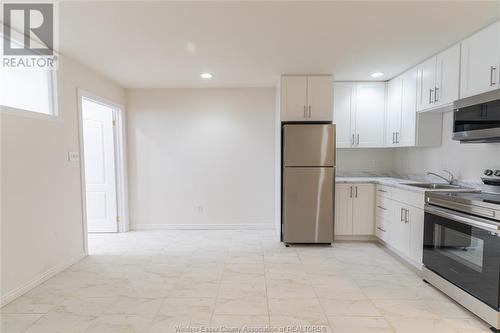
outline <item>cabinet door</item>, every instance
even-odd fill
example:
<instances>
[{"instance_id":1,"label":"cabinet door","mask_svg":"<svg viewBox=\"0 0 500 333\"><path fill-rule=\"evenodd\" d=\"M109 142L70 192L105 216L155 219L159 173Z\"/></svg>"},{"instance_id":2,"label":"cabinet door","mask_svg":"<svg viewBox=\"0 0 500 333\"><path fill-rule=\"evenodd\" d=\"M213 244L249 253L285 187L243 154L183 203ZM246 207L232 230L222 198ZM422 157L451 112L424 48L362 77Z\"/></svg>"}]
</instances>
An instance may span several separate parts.
<instances>
[{"instance_id":1,"label":"cabinet door","mask_svg":"<svg viewBox=\"0 0 500 333\"><path fill-rule=\"evenodd\" d=\"M333 81L331 76L308 76L307 81L307 102L308 106L307 115L309 121L331 121L333 117Z\"/></svg>"},{"instance_id":2,"label":"cabinet door","mask_svg":"<svg viewBox=\"0 0 500 333\"><path fill-rule=\"evenodd\" d=\"M465 40L461 43L461 71L460 98L464 98L499 88L499 82L500 40L500 21L499 21Z\"/></svg>"},{"instance_id":3,"label":"cabinet door","mask_svg":"<svg viewBox=\"0 0 500 333\"><path fill-rule=\"evenodd\" d=\"M307 116L306 110L307 106L307 76L283 76L281 80L281 121L305 121Z\"/></svg>"},{"instance_id":4,"label":"cabinet door","mask_svg":"<svg viewBox=\"0 0 500 333\"><path fill-rule=\"evenodd\" d=\"M410 258L419 264L422 264L423 246L424 217L424 210L416 208L409 208L408 218L410 227Z\"/></svg>"},{"instance_id":5,"label":"cabinet door","mask_svg":"<svg viewBox=\"0 0 500 333\"><path fill-rule=\"evenodd\" d=\"M396 77L388 82L387 91L387 113L386 142L386 146L397 146L397 139L396 137L401 130L401 126L402 88L402 82L401 77Z\"/></svg>"},{"instance_id":6,"label":"cabinet door","mask_svg":"<svg viewBox=\"0 0 500 333\"><path fill-rule=\"evenodd\" d=\"M394 222L393 231L394 231L393 244L392 245L399 251L404 254L409 256L410 250L410 224L405 222L405 212L406 206L399 203L395 202L393 206L394 208L394 217L393 224Z\"/></svg>"},{"instance_id":7,"label":"cabinet door","mask_svg":"<svg viewBox=\"0 0 500 333\"><path fill-rule=\"evenodd\" d=\"M354 135L351 129L353 127L354 119L352 119L355 89L355 83L334 83L334 122L336 125L336 146L340 148L352 147L353 134Z\"/></svg>"},{"instance_id":8,"label":"cabinet door","mask_svg":"<svg viewBox=\"0 0 500 333\"><path fill-rule=\"evenodd\" d=\"M353 231L352 219L353 195L353 188L352 184L336 184L335 191L335 220L334 235L352 235Z\"/></svg>"},{"instance_id":9,"label":"cabinet door","mask_svg":"<svg viewBox=\"0 0 500 333\"><path fill-rule=\"evenodd\" d=\"M356 86L355 124L356 142L356 147L384 147L385 111L385 96L386 86L385 82L367 82L365 83L358 83Z\"/></svg>"},{"instance_id":10,"label":"cabinet door","mask_svg":"<svg viewBox=\"0 0 500 333\"><path fill-rule=\"evenodd\" d=\"M422 111L433 107L435 95L434 95L436 84L436 57L432 57L418 66L418 91L417 110Z\"/></svg>"},{"instance_id":11,"label":"cabinet door","mask_svg":"<svg viewBox=\"0 0 500 333\"><path fill-rule=\"evenodd\" d=\"M437 55L436 79L435 101L436 106L446 105L452 103L458 99L459 89L460 58L460 46L458 44Z\"/></svg>"},{"instance_id":12,"label":"cabinet door","mask_svg":"<svg viewBox=\"0 0 500 333\"><path fill-rule=\"evenodd\" d=\"M417 128L416 123L417 84L417 69L415 68L402 74L401 79L402 83L401 94L401 131L395 135L399 146L415 146L416 142L416 132Z\"/></svg>"},{"instance_id":13,"label":"cabinet door","mask_svg":"<svg viewBox=\"0 0 500 333\"><path fill-rule=\"evenodd\" d=\"M375 211L374 207L375 203L375 184L354 184L354 194L352 219L353 231L353 235L375 235Z\"/></svg>"}]
</instances>

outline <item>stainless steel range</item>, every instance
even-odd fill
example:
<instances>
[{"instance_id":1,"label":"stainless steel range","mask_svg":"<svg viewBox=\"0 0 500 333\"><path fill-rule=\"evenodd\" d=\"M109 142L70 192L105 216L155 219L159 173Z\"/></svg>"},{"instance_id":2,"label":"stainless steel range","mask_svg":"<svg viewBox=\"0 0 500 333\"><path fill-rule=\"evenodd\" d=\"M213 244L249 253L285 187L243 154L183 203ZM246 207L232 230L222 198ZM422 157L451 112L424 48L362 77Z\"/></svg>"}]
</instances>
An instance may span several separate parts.
<instances>
[{"instance_id":1,"label":"stainless steel range","mask_svg":"<svg viewBox=\"0 0 500 333\"><path fill-rule=\"evenodd\" d=\"M423 256L424 267L423 272L424 279L493 326L494 329L500 329L500 174L500 170L493 170L487 169L483 178L484 188L478 193L426 192Z\"/></svg>"}]
</instances>

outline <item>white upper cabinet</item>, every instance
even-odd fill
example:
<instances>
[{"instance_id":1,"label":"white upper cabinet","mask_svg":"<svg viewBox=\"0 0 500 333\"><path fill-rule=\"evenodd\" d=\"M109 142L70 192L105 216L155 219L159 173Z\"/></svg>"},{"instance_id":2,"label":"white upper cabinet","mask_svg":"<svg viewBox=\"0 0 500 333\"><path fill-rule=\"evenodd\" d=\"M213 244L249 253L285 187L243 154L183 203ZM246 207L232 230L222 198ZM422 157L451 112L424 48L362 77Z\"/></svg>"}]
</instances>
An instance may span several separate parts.
<instances>
[{"instance_id":1,"label":"white upper cabinet","mask_svg":"<svg viewBox=\"0 0 500 333\"><path fill-rule=\"evenodd\" d=\"M455 101L459 99L459 84L460 80L459 76L460 70L460 45L458 44L438 54L436 58L436 85L434 93L434 104L436 107L450 105Z\"/></svg>"},{"instance_id":2,"label":"white upper cabinet","mask_svg":"<svg viewBox=\"0 0 500 333\"><path fill-rule=\"evenodd\" d=\"M418 79L417 110L422 111L431 108L434 101L434 93L436 85L436 65L437 67L436 57L432 57L424 62L418 66Z\"/></svg>"},{"instance_id":3,"label":"white upper cabinet","mask_svg":"<svg viewBox=\"0 0 500 333\"><path fill-rule=\"evenodd\" d=\"M361 83L345 82L340 82L334 84L334 122L337 126L337 148L346 148L353 147L357 148L370 147L384 147L385 113L385 96L386 82L365 82Z\"/></svg>"},{"instance_id":4,"label":"white upper cabinet","mask_svg":"<svg viewBox=\"0 0 500 333\"><path fill-rule=\"evenodd\" d=\"M307 88L308 120L313 121L331 121L333 116L333 81L331 76L307 76Z\"/></svg>"},{"instance_id":5,"label":"white upper cabinet","mask_svg":"<svg viewBox=\"0 0 500 333\"><path fill-rule=\"evenodd\" d=\"M459 85L460 47L459 44L452 47L427 60L418 66L418 75L417 79L418 83L417 96L417 110L419 112L438 109L451 108L454 101L458 99Z\"/></svg>"},{"instance_id":6,"label":"white upper cabinet","mask_svg":"<svg viewBox=\"0 0 500 333\"><path fill-rule=\"evenodd\" d=\"M387 87L387 107L386 130L386 146L397 146L397 135L401 132L402 100L402 80L401 75L389 81Z\"/></svg>"},{"instance_id":7,"label":"white upper cabinet","mask_svg":"<svg viewBox=\"0 0 500 333\"><path fill-rule=\"evenodd\" d=\"M351 147L353 142L351 133L353 133L352 129L353 119L351 118L353 114L356 84L349 82L339 82L334 84L334 123L337 124L336 129L336 143L338 148L346 148Z\"/></svg>"},{"instance_id":8,"label":"white upper cabinet","mask_svg":"<svg viewBox=\"0 0 500 333\"><path fill-rule=\"evenodd\" d=\"M468 97L500 88L500 20L472 36L463 41L461 45L461 66L460 73L461 77L460 92L460 98L464 98Z\"/></svg>"},{"instance_id":9,"label":"white upper cabinet","mask_svg":"<svg viewBox=\"0 0 500 333\"><path fill-rule=\"evenodd\" d=\"M415 68L404 73L400 76L401 80L401 121L400 130L395 135L396 144L399 146L414 146L418 143L416 142L417 132L417 114L416 110L417 96L417 69ZM439 127L438 134L441 135L441 130ZM419 128L420 132L425 129ZM441 143L440 139L438 144Z\"/></svg>"},{"instance_id":10,"label":"white upper cabinet","mask_svg":"<svg viewBox=\"0 0 500 333\"><path fill-rule=\"evenodd\" d=\"M291 75L287 75L281 77L281 121L331 121L333 116L333 84L332 77L327 75L323 76Z\"/></svg>"},{"instance_id":11,"label":"white upper cabinet","mask_svg":"<svg viewBox=\"0 0 500 333\"><path fill-rule=\"evenodd\" d=\"M281 79L281 117L282 121L303 121L307 120L306 107L307 109L307 76L283 76Z\"/></svg>"},{"instance_id":12,"label":"white upper cabinet","mask_svg":"<svg viewBox=\"0 0 500 333\"><path fill-rule=\"evenodd\" d=\"M385 146L390 147L434 146L438 146L441 144L442 122L442 114L438 113L416 113L417 97L417 68L413 68L388 82L387 97L387 108Z\"/></svg>"},{"instance_id":13,"label":"white upper cabinet","mask_svg":"<svg viewBox=\"0 0 500 333\"><path fill-rule=\"evenodd\" d=\"M386 82L365 82L356 84L355 129L355 147L384 147L384 141L385 109L385 100Z\"/></svg>"}]
</instances>

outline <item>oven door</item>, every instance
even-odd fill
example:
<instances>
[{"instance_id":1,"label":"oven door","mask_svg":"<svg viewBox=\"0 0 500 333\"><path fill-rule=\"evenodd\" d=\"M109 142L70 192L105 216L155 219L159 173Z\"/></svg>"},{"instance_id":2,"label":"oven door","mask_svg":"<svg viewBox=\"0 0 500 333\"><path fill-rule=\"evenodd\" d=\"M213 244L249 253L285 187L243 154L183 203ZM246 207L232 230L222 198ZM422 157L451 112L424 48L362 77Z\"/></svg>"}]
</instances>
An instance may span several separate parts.
<instances>
[{"instance_id":1,"label":"oven door","mask_svg":"<svg viewBox=\"0 0 500 333\"><path fill-rule=\"evenodd\" d=\"M495 309L499 310L500 247L500 238L498 234L498 230L494 225L486 223L484 219L472 217L469 215L438 207L426 205L425 211L424 234L423 262L426 267Z\"/></svg>"}]
</instances>

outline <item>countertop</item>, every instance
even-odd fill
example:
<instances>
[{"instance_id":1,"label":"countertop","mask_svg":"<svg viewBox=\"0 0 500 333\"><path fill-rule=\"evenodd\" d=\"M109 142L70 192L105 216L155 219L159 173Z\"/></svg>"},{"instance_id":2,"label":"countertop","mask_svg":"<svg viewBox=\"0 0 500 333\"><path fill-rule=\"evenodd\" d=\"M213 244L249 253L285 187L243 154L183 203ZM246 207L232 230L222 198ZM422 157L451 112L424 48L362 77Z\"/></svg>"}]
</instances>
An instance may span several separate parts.
<instances>
[{"instance_id":1,"label":"countertop","mask_svg":"<svg viewBox=\"0 0 500 333\"><path fill-rule=\"evenodd\" d=\"M425 193L426 191L441 192L461 192L469 190L476 191L477 189L470 187L455 189L428 189L410 186L404 184L415 183L425 183L421 182L407 179L396 178L392 177L370 176L336 176L336 183L371 183L394 187L402 189L419 193Z\"/></svg>"}]
</instances>

